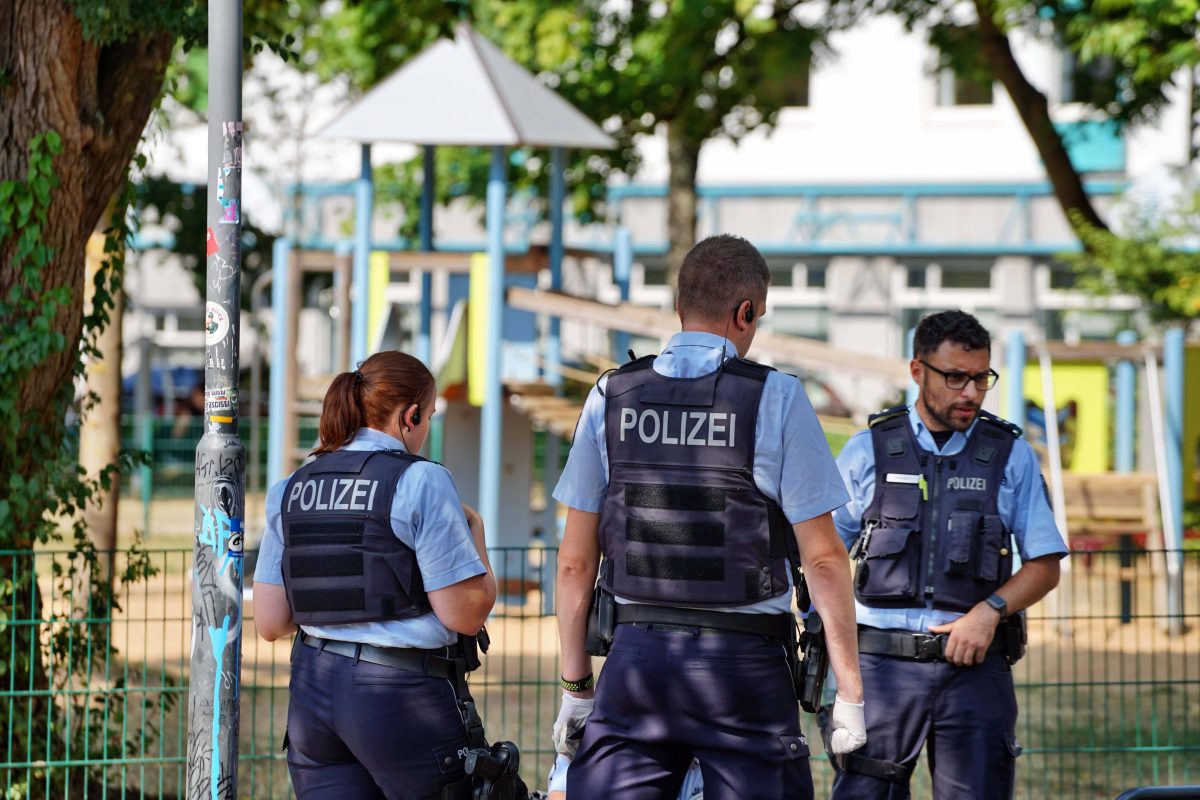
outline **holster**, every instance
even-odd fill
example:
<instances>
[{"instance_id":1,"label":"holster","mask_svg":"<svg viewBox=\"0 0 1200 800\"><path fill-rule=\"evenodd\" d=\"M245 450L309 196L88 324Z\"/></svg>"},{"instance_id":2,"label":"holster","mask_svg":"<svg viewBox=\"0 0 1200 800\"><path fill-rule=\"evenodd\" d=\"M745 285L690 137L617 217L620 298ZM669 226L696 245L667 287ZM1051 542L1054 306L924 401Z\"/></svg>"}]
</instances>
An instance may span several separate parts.
<instances>
[{"instance_id":1,"label":"holster","mask_svg":"<svg viewBox=\"0 0 1200 800\"><path fill-rule=\"evenodd\" d=\"M797 656L792 659L795 690L801 706L806 712L816 713L820 707L824 684L829 665L829 656L822 621L815 609L810 611L804 621L803 629L800 633L797 645Z\"/></svg>"},{"instance_id":2,"label":"holster","mask_svg":"<svg viewBox=\"0 0 1200 800\"><path fill-rule=\"evenodd\" d=\"M1025 654L1027 647L1027 624L1025 612L1021 611L1010 616L1003 620L996 635L1003 636L1004 648L1004 657L1010 665L1017 663Z\"/></svg>"},{"instance_id":3,"label":"holster","mask_svg":"<svg viewBox=\"0 0 1200 800\"><path fill-rule=\"evenodd\" d=\"M500 741L489 747L472 748L466 754L464 768L472 783L472 800L528 800L529 794L528 789L519 775L520 756L516 745L509 741Z\"/></svg>"},{"instance_id":4,"label":"holster","mask_svg":"<svg viewBox=\"0 0 1200 800\"><path fill-rule=\"evenodd\" d=\"M586 650L590 656L606 656L611 648L616 626L616 598L597 583L594 592L588 619L586 638Z\"/></svg>"}]
</instances>

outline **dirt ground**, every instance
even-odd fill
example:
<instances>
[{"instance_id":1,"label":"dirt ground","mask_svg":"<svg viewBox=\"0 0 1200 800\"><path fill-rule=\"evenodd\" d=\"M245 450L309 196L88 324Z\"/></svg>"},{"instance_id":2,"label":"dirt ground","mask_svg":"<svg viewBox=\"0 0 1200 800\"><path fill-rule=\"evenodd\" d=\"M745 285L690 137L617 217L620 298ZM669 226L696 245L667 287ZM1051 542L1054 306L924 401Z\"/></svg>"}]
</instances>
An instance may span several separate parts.
<instances>
[{"instance_id":1,"label":"dirt ground","mask_svg":"<svg viewBox=\"0 0 1200 800\"><path fill-rule=\"evenodd\" d=\"M1200 781L1200 559L1188 559L1183 597L1186 629L1171 636L1165 626L1165 609L1150 558L1122 570L1113 557L1073 558L1074 571L1059 592L1031 612L1029 655L1013 669L1022 711L1017 733L1026 752L1018 762L1018 798L1113 798L1132 786ZM109 770L109 782L152 797L181 794L186 736L184 679L189 663L191 627L189 552L156 552L163 547L191 548L192 501L154 504L149 546L160 574L128 591L110 635L121 655L106 674L94 677L92 689L124 683L124 723L132 732L144 728L159 731L148 738L130 733L127 746L109 757L130 763ZM541 596L533 592L497 607L489 626L494 645L483 669L473 675L472 684L490 739L509 738L521 746L523 773L532 787L542 785L552 757L548 734L558 706L556 629L553 618L540 616ZM289 642L269 644L253 635L253 599L246 593L242 657L240 794L247 797L284 797L290 795L280 746L286 717ZM813 758L818 798L826 793L831 773L823 758ZM1128 580L1131 623L1121 623L1121 580ZM141 504L122 503L122 520L140 525ZM924 767L915 776L914 797L930 795ZM812 743L820 742L811 720L806 720ZM167 709L156 703L163 696L177 700Z\"/></svg>"}]
</instances>

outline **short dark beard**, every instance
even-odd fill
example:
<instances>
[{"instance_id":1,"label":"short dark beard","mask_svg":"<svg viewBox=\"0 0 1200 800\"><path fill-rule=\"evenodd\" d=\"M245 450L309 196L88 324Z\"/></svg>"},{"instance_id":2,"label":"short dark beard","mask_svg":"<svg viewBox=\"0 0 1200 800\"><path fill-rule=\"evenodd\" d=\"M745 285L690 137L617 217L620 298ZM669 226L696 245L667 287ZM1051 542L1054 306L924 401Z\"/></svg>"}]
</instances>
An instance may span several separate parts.
<instances>
[{"instance_id":1,"label":"short dark beard","mask_svg":"<svg viewBox=\"0 0 1200 800\"><path fill-rule=\"evenodd\" d=\"M952 417L943 415L934 410L927 401L927 394L923 386L919 399L923 407L929 418L944 426L944 428L950 431L955 431L964 432L969 429L975 418L975 416L965 424L960 426ZM978 408L976 408L976 416L978 416Z\"/></svg>"}]
</instances>

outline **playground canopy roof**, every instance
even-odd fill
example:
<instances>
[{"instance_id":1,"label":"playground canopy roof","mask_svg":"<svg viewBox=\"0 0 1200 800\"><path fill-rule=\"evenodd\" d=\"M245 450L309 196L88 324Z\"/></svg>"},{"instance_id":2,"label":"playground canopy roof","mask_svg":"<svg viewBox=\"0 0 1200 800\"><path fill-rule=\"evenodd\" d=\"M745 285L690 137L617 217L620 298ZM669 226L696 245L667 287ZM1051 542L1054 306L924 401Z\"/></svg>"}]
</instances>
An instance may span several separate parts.
<instances>
[{"instance_id":1,"label":"playground canopy roof","mask_svg":"<svg viewBox=\"0 0 1200 800\"><path fill-rule=\"evenodd\" d=\"M375 87L319 133L322 138L342 138L365 143L385 141L474 146L520 145L598 149L612 149L616 144L588 118L544 85L466 23L459 23L455 39L436 42Z\"/></svg>"}]
</instances>

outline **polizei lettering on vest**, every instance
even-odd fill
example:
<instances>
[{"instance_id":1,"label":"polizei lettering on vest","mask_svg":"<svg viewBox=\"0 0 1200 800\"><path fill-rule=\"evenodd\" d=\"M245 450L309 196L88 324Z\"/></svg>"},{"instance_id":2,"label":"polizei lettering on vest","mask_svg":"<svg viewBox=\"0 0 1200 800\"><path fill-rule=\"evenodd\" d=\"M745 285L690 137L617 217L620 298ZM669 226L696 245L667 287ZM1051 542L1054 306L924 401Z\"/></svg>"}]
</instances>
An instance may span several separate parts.
<instances>
[{"instance_id":1,"label":"polizei lettering on vest","mask_svg":"<svg viewBox=\"0 0 1200 800\"><path fill-rule=\"evenodd\" d=\"M372 509L378 484L376 480L342 478L331 478L311 479L293 484L288 500L287 511L292 513L294 505L298 502L301 511L368 511Z\"/></svg>"},{"instance_id":2,"label":"polizei lettering on vest","mask_svg":"<svg viewBox=\"0 0 1200 800\"><path fill-rule=\"evenodd\" d=\"M648 444L735 447L736 429L736 413L683 411L666 409L660 412L652 409L643 410L640 414L633 408L622 408L619 429L619 440L623 442L630 431L635 431L641 441Z\"/></svg>"},{"instance_id":3,"label":"polizei lettering on vest","mask_svg":"<svg viewBox=\"0 0 1200 800\"><path fill-rule=\"evenodd\" d=\"M983 477L959 477L956 476L947 478L946 490L964 490L987 491L987 479Z\"/></svg>"}]
</instances>

